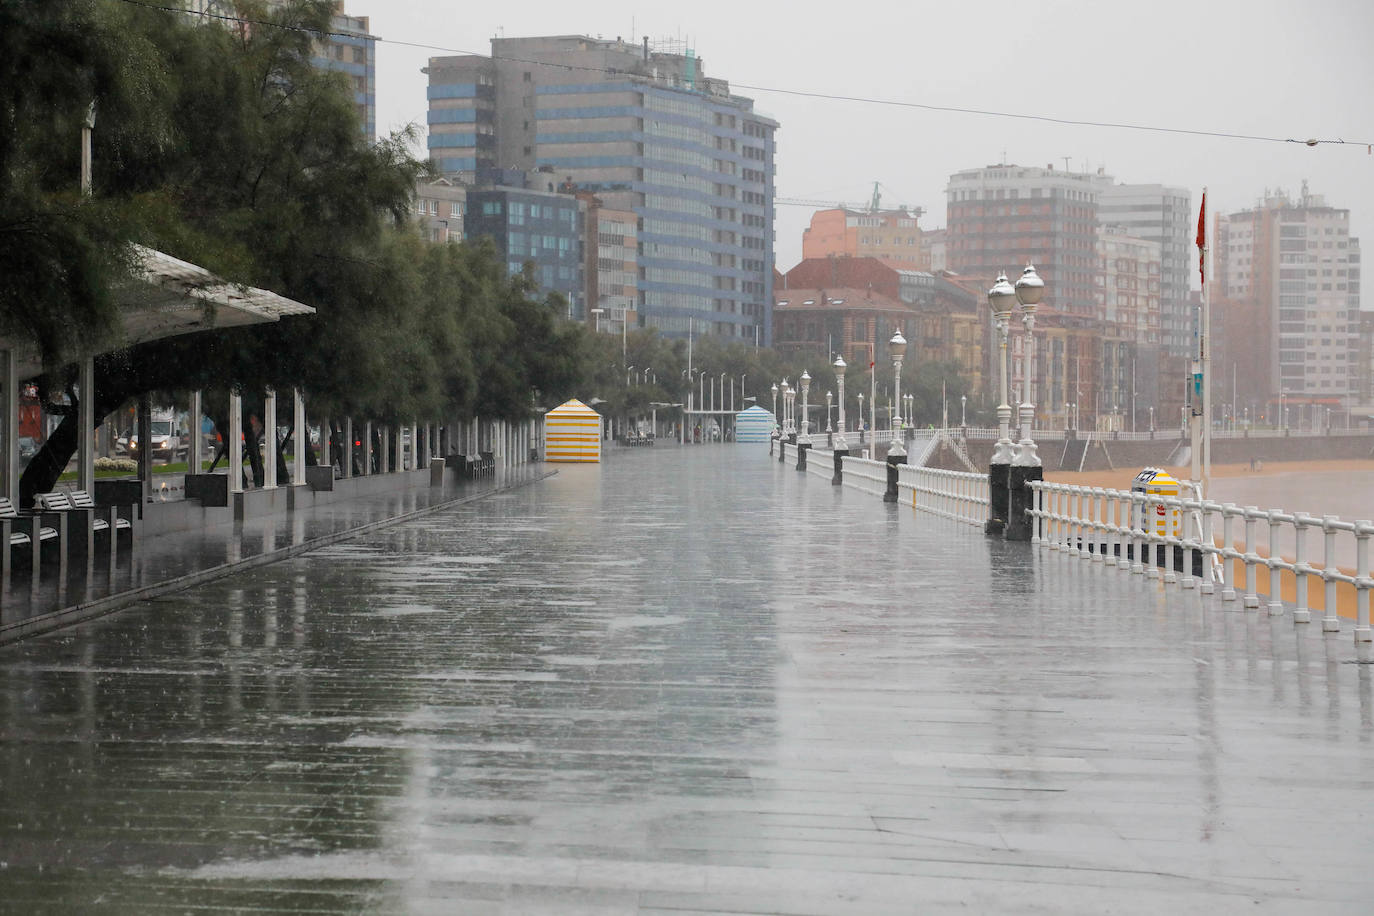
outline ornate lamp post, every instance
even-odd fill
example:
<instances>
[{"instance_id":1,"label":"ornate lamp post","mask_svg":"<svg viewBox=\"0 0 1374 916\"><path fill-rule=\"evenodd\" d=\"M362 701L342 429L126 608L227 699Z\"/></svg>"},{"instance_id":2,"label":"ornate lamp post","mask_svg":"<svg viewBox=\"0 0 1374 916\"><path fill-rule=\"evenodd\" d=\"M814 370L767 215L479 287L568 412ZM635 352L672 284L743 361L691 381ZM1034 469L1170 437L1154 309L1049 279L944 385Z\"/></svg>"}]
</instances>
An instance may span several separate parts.
<instances>
[{"instance_id":1,"label":"ornate lamp post","mask_svg":"<svg viewBox=\"0 0 1374 916\"><path fill-rule=\"evenodd\" d=\"M1027 485L1032 481L1043 480L1043 470L1032 436L1032 428L1035 412L1032 387L1035 377L1035 346L1033 334L1036 307L1043 295L1044 283L1032 266L1027 265L1015 286L1015 297L1020 305L1026 336L1026 369L1022 403L1020 407L1021 433L1022 437L1008 473L1008 489L1004 536L1009 540L1030 540L1038 543L1037 528L1030 523L1027 511L1033 507L1033 490Z\"/></svg>"},{"instance_id":2,"label":"ornate lamp post","mask_svg":"<svg viewBox=\"0 0 1374 916\"><path fill-rule=\"evenodd\" d=\"M967 427L966 418L966 402L967 398L965 394L960 396L961 406L961 427Z\"/></svg>"},{"instance_id":3,"label":"ornate lamp post","mask_svg":"<svg viewBox=\"0 0 1374 916\"><path fill-rule=\"evenodd\" d=\"M1032 436L1032 430L1035 411L1033 400L1033 386L1036 375L1034 328L1036 308L1044 293L1044 283L1031 265L1027 265L1015 285L1015 296L1020 305L1026 337L1027 366L1023 402L1020 406L1020 415L1022 434L1018 452L1012 464L1025 467L1040 467L1041 463Z\"/></svg>"},{"instance_id":4,"label":"ornate lamp post","mask_svg":"<svg viewBox=\"0 0 1374 916\"><path fill-rule=\"evenodd\" d=\"M832 484L839 486L842 482L842 459L848 455L848 447L845 435L846 425L844 384L847 365L841 356L837 356L833 364L836 380L838 395L838 428L832 443L832 450L834 469Z\"/></svg>"},{"instance_id":5,"label":"ornate lamp post","mask_svg":"<svg viewBox=\"0 0 1374 916\"><path fill-rule=\"evenodd\" d=\"M774 427L771 433L770 440L770 456L772 453L772 446L773 440L781 440L781 427L779 423L777 411L778 386L775 382L771 387L772 401L772 412L774 423Z\"/></svg>"},{"instance_id":6,"label":"ornate lamp post","mask_svg":"<svg viewBox=\"0 0 1374 916\"><path fill-rule=\"evenodd\" d=\"M809 430L809 422L808 403L811 378L808 371L804 370L800 377L802 397L802 408L797 446L797 469L804 472L807 467L807 452L812 446Z\"/></svg>"},{"instance_id":7,"label":"ornate lamp post","mask_svg":"<svg viewBox=\"0 0 1374 916\"><path fill-rule=\"evenodd\" d=\"M890 457L894 455L905 458L906 454L902 441L903 437L901 431L902 419L900 415L902 400L900 390L900 375L907 344L899 329L888 342L893 361L895 380L894 388L893 409L894 413L891 419L892 433L892 442L887 453Z\"/></svg>"},{"instance_id":8,"label":"ornate lamp post","mask_svg":"<svg viewBox=\"0 0 1374 916\"><path fill-rule=\"evenodd\" d=\"M789 409L789 395L790 387L785 377L780 384L780 389L782 400L782 429L783 437L787 438L791 432Z\"/></svg>"},{"instance_id":9,"label":"ornate lamp post","mask_svg":"<svg viewBox=\"0 0 1374 916\"><path fill-rule=\"evenodd\" d=\"M860 391L857 396L859 404L859 418L858 422L860 434L860 444L863 445L863 420L864 414L863 410L864 394Z\"/></svg>"},{"instance_id":10,"label":"ornate lamp post","mask_svg":"<svg viewBox=\"0 0 1374 916\"><path fill-rule=\"evenodd\" d=\"M898 465L904 464L907 456L903 445L900 412L902 402L900 388L902 362L906 351L907 342L898 329L888 343L893 360L895 381L893 403L892 434L887 453L887 488L884 494L884 502L897 502Z\"/></svg>"},{"instance_id":11,"label":"ornate lamp post","mask_svg":"<svg viewBox=\"0 0 1374 916\"><path fill-rule=\"evenodd\" d=\"M1009 426L1012 410L1008 403L1007 358L1007 345L1011 312L1016 295L1005 274L1001 274L987 295L1000 338L1000 373L999 404L997 408L1000 435L990 462L989 475L990 515L984 531L989 534L1002 534L1009 510L1007 484L1009 468L1013 457L1013 444L1009 437Z\"/></svg>"},{"instance_id":12,"label":"ornate lamp post","mask_svg":"<svg viewBox=\"0 0 1374 916\"><path fill-rule=\"evenodd\" d=\"M831 412L833 408L833 393L827 389L826 395L827 411L827 417L826 432L829 437L833 432L832 419Z\"/></svg>"}]
</instances>

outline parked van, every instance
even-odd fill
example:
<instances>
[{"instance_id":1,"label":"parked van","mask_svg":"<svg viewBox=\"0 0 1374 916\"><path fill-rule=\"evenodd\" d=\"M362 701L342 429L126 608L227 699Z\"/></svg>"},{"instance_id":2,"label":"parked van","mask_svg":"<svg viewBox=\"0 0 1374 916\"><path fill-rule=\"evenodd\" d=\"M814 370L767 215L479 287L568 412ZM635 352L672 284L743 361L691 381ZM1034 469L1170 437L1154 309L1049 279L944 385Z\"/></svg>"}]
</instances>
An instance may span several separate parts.
<instances>
[{"instance_id":1,"label":"parked van","mask_svg":"<svg viewBox=\"0 0 1374 916\"><path fill-rule=\"evenodd\" d=\"M172 410L154 410L151 419L151 428L152 456L156 459L168 461L184 457L187 453L187 446L180 434L176 413ZM117 446L131 456L136 456L139 450L138 434L136 427L128 437L121 437L117 442Z\"/></svg>"}]
</instances>

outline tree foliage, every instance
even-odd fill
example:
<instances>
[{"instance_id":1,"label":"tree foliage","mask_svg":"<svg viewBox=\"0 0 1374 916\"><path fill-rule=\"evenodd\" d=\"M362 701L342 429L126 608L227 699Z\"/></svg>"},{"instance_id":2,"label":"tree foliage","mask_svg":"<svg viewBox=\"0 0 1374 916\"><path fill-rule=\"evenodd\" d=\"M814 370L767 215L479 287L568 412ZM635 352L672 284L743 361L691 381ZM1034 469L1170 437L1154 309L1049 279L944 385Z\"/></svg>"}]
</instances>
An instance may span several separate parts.
<instances>
[{"instance_id":1,"label":"tree foliage","mask_svg":"<svg viewBox=\"0 0 1374 916\"><path fill-rule=\"evenodd\" d=\"M0 13L0 334L38 346L44 360L43 393L70 392L74 356L97 351L96 422L129 399L146 393L194 389L303 388L316 415L352 413L390 422L477 414L513 418L529 414L534 389L556 396L572 392L585 372L586 335L579 326L558 322L559 303L536 298L530 277L510 277L490 246L435 246L422 242L409 224L414 185L428 167L410 156L408 131L369 143L343 76L311 64L313 37L329 27L332 2L304 0L273 8L247 0L237 5L249 28L204 25L195 17L136 5L77 0L2 0ZM119 340L118 297L132 240L207 267L233 281L263 287L315 307L316 315L246 328L204 332L129 346ZM68 416L20 483L23 496L49 488L76 445L75 416ZM77 191L81 127L92 99L96 104L93 198Z\"/></svg>"}]
</instances>

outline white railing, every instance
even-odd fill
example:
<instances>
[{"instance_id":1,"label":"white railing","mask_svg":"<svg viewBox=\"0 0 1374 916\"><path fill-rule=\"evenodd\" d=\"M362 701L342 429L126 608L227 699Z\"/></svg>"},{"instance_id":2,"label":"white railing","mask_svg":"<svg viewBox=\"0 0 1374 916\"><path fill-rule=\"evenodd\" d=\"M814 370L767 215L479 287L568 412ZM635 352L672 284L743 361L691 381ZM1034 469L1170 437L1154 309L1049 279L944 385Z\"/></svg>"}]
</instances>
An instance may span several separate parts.
<instances>
[{"instance_id":1,"label":"white railing","mask_svg":"<svg viewBox=\"0 0 1374 916\"><path fill-rule=\"evenodd\" d=\"M1374 430L1358 428L1339 428L1312 430L1261 428L1245 429L1215 429L1212 434L1213 439L1266 438L1315 438L1373 436ZM1153 431L1136 431L1100 432L1085 428L1077 431L1077 438L1082 439L1091 435L1103 441L1138 441L1187 439L1186 431L1176 428L1159 428ZM954 435L963 435L968 439L995 440L1000 437L998 429L970 427L966 429L955 428L947 431ZM1058 441L1068 437L1069 431L1062 429L1036 429L1031 433L1035 441ZM1011 437L1014 441L1019 438L1019 430L1013 428Z\"/></svg>"},{"instance_id":2,"label":"white railing","mask_svg":"<svg viewBox=\"0 0 1374 916\"><path fill-rule=\"evenodd\" d=\"M1269 613L1276 616L1284 613L1282 573L1292 573L1295 597L1294 622L1310 621L1309 590L1312 579L1324 586L1323 632L1339 632L1338 585L1344 583L1356 591L1356 642L1371 642L1370 615L1370 541L1374 536L1374 523L1365 520L1348 522L1333 516L1321 517L1190 499L1037 481L1030 484L1035 492L1032 541L1044 548L1153 577L1210 594L1219 583L1223 601L1236 600L1235 562L1243 562L1245 583L1241 601L1246 608L1259 608L1258 577L1260 568L1269 570ZM1323 564L1309 564L1307 537L1314 530L1323 535ZM1278 547L1284 534L1291 534L1295 546L1293 559L1284 559ZM1261 524L1267 525L1270 549L1261 555L1255 529ZM1354 574L1340 569L1338 559L1353 546ZM1221 522L1221 538L1214 537L1215 519ZM1245 528L1242 538L1237 540L1237 524ZM1138 519L1150 520L1143 528Z\"/></svg>"},{"instance_id":3,"label":"white railing","mask_svg":"<svg viewBox=\"0 0 1374 916\"><path fill-rule=\"evenodd\" d=\"M847 456L842 459L842 484L871 494L881 496L886 492L886 462Z\"/></svg>"},{"instance_id":4,"label":"white railing","mask_svg":"<svg viewBox=\"0 0 1374 916\"><path fill-rule=\"evenodd\" d=\"M908 490L913 508L939 516L981 526L988 520L990 509L988 475L907 465L899 467L898 491Z\"/></svg>"}]
</instances>

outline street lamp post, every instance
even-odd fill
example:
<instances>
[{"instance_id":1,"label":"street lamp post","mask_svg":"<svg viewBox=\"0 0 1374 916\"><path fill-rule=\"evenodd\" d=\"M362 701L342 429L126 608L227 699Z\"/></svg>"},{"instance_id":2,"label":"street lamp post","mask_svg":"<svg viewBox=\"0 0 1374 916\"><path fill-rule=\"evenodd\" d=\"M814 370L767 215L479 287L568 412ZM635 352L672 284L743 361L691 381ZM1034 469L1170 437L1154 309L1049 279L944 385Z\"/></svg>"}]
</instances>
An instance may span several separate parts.
<instances>
[{"instance_id":1,"label":"street lamp post","mask_svg":"<svg viewBox=\"0 0 1374 916\"><path fill-rule=\"evenodd\" d=\"M1021 308L1023 324L1025 328L1027 363L1023 402L1020 407L1022 434L1018 453L1012 464L1024 467L1040 467L1041 463L1032 436L1032 430L1035 411L1032 388L1036 373L1034 328L1036 308L1044 293L1044 283L1031 265L1027 265L1015 285L1015 294Z\"/></svg>"},{"instance_id":2,"label":"street lamp post","mask_svg":"<svg viewBox=\"0 0 1374 916\"><path fill-rule=\"evenodd\" d=\"M967 428L966 415L966 404L967 396L961 394L960 398L961 404L961 428Z\"/></svg>"},{"instance_id":3,"label":"street lamp post","mask_svg":"<svg viewBox=\"0 0 1374 916\"><path fill-rule=\"evenodd\" d=\"M999 435L989 467L989 517L984 530L989 534L1003 534L1009 512L1008 497L1008 474L1014 454L1009 432L1012 410L1008 403L1007 348L1010 318L1016 295L1005 274L1001 274L987 295L1000 338L1000 400L996 409L999 423Z\"/></svg>"},{"instance_id":4,"label":"street lamp post","mask_svg":"<svg viewBox=\"0 0 1374 916\"><path fill-rule=\"evenodd\" d=\"M594 331L599 334L599 323L601 315L605 313L603 308L592 308L590 311L594 319Z\"/></svg>"},{"instance_id":5,"label":"street lamp post","mask_svg":"<svg viewBox=\"0 0 1374 916\"><path fill-rule=\"evenodd\" d=\"M864 395L861 391L857 396L859 411L859 417L857 422L859 429L860 437L860 444L864 445L864 431L863 427L864 409Z\"/></svg>"},{"instance_id":6,"label":"street lamp post","mask_svg":"<svg viewBox=\"0 0 1374 916\"><path fill-rule=\"evenodd\" d=\"M774 423L774 427L770 439L770 456L772 453L772 446L773 440L781 440L781 424L780 426L777 410L777 401L779 390L777 383L771 385L772 405L772 412Z\"/></svg>"},{"instance_id":7,"label":"street lamp post","mask_svg":"<svg viewBox=\"0 0 1374 916\"><path fill-rule=\"evenodd\" d=\"M900 414L902 400L900 390L902 362L906 351L907 343L899 328L888 342L894 365L894 389L892 427L892 434L887 453L887 488L884 494L884 502L896 502L898 497L898 466L905 463L907 455L903 445Z\"/></svg>"},{"instance_id":8,"label":"street lamp post","mask_svg":"<svg viewBox=\"0 0 1374 916\"><path fill-rule=\"evenodd\" d=\"M1036 308L1044 293L1044 283L1031 265L1027 265L1015 286L1015 296L1020 305L1025 333L1026 368L1020 414L1022 437L1008 473L1008 512L1004 534L1006 539L1038 541L1027 513L1033 506L1033 489L1028 485L1032 481L1043 480L1043 469L1032 434L1035 410L1032 387L1035 377L1035 343L1033 334Z\"/></svg>"},{"instance_id":9,"label":"street lamp post","mask_svg":"<svg viewBox=\"0 0 1374 916\"><path fill-rule=\"evenodd\" d=\"M833 399L833 393L827 389L826 395L827 411L827 419L826 430L828 441L833 441L832 437L833 433L832 419Z\"/></svg>"},{"instance_id":10,"label":"street lamp post","mask_svg":"<svg viewBox=\"0 0 1374 916\"><path fill-rule=\"evenodd\" d=\"M809 434L809 423L808 402L811 377L805 369L800 377L802 397L802 408L797 446L797 469L805 472L807 465L807 451L813 446Z\"/></svg>"},{"instance_id":11,"label":"street lamp post","mask_svg":"<svg viewBox=\"0 0 1374 916\"><path fill-rule=\"evenodd\" d=\"M848 447L845 435L846 426L844 381L847 365L841 356L837 356L833 365L836 378L838 397L838 429L832 444L833 466L832 484L839 486L842 482L842 459L848 455Z\"/></svg>"}]
</instances>

